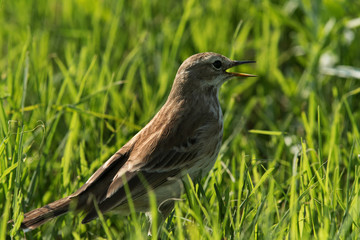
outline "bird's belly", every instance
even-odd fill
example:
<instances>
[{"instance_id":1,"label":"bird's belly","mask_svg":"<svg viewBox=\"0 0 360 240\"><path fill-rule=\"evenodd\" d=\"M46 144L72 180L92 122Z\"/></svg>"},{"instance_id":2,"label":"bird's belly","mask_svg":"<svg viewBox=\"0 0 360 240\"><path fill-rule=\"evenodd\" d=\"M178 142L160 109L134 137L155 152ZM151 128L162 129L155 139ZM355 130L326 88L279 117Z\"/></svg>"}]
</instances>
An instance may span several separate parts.
<instances>
[{"instance_id":1,"label":"bird's belly","mask_svg":"<svg viewBox=\"0 0 360 240\"><path fill-rule=\"evenodd\" d=\"M210 136L205 137L203 143L203 150L199 152L198 157L199 158L195 165L189 170L189 174L192 179L199 177L201 178L205 176L213 167L219 153L222 141L222 137L223 133L222 129L222 125L221 125L216 133L215 133Z\"/></svg>"},{"instance_id":2,"label":"bird's belly","mask_svg":"<svg viewBox=\"0 0 360 240\"><path fill-rule=\"evenodd\" d=\"M169 179L171 180L153 190L156 198L156 205L152 206L158 209L164 204L168 203L170 201L179 200L180 197L183 191L183 185L181 179ZM149 212L152 207L150 201L148 193L132 200L136 212ZM128 201L127 201L113 209L112 212L119 214L123 216L129 215L131 213Z\"/></svg>"}]
</instances>

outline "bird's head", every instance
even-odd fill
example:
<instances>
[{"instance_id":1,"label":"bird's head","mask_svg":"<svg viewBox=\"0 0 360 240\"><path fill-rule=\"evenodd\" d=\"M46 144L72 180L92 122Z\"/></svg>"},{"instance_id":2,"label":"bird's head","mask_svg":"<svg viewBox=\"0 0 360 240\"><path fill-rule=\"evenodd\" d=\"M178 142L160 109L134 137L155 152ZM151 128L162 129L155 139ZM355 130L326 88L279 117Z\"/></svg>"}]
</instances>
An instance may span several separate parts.
<instances>
[{"instance_id":1,"label":"bird's head","mask_svg":"<svg viewBox=\"0 0 360 240\"><path fill-rule=\"evenodd\" d=\"M219 89L222 84L227 80L233 77L255 77L255 75L248 74L244 73L240 73L228 72L227 70L235 66L247 63L253 63L256 61L235 61L228 58L219 54L210 52L206 52L197 54L196 54L188 58L183 62L178 71L175 80L174 85L179 85L185 88L200 88L200 89L212 87Z\"/></svg>"}]
</instances>

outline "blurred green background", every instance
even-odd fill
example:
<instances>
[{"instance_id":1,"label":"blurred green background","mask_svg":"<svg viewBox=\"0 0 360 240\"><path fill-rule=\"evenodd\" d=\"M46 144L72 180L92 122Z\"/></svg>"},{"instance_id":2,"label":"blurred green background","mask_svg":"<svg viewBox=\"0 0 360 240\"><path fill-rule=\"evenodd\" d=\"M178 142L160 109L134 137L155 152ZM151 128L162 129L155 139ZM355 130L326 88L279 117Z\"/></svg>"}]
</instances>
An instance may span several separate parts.
<instances>
[{"instance_id":1,"label":"blurred green background","mask_svg":"<svg viewBox=\"0 0 360 240\"><path fill-rule=\"evenodd\" d=\"M257 78L230 81L221 88L220 99L224 114L224 143L218 160L212 172L199 183L187 187L183 199L176 204L175 212L159 233L165 239L237 239L245 237L255 239L283 238L354 239L360 234L359 170L360 76L360 2L340 0L238 1L195 0L171 1L20 0L14 1L1 0L0 8L0 239L24 237L24 233L18 229L23 213L71 193L83 184L100 165L150 120L165 101L178 67L188 57L195 53L209 51L216 52L237 60L257 60L256 65L239 66L238 71L256 74ZM58 238L72 239L91 238L115 238L146 239L149 226L146 216L142 214L125 217L107 214L103 221L97 220L85 225L80 225L81 217L70 214L25 235L27 239ZM7 225L7 220L16 219L15 226Z\"/></svg>"}]
</instances>

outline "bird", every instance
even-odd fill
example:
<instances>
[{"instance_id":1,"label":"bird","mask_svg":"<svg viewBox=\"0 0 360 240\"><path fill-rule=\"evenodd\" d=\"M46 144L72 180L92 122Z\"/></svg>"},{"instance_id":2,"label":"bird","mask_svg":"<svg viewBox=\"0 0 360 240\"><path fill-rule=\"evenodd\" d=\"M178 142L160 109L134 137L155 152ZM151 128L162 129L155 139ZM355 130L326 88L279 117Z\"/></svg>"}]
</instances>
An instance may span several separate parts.
<instances>
[{"instance_id":1,"label":"bird","mask_svg":"<svg viewBox=\"0 0 360 240\"><path fill-rule=\"evenodd\" d=\"M190 56L181 64L176 74L171 90L165 103L145 127L143 128L113 155L76 191L68 196L26 213L20 227L25 231L31 231L52 219L70 211L81 212L85 216L81 223L86 223L98 217L97 207L102 214L113 210L125 216L130 214L129 200L126 191L130 192L132 201L136 212L150 212L149 189L155 194L158 210L165 219L172 211L175 199L181 197L183 180L188 176L192 179L204 177L213 167L218 155L221 146L223 134L223 116L219 101L219 90L222 84L232 77L257 77L251 74L230 72L226 70L239 65L256 62L251 60L243 61L234 61L220 54L211 52L205 52Z\"/></svg>"}]
</instances>

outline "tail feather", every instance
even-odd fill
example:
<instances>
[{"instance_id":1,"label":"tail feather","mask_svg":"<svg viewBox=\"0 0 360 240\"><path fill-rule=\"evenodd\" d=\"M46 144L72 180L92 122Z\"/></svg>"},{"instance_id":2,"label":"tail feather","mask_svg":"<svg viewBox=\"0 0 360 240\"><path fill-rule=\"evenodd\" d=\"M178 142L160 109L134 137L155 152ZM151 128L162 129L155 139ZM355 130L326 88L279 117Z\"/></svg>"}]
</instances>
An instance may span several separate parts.
<instances>
[{"instance_id":1,"label":"tail feather","mask_svg":"<svg viewBox=\"0 0 360 240\"><path fill-rule=\"evenodd\" d=\"M29 231L34 229L38 227L52 219L63 214L67 213L69 210L71 199L68 197L66 197L46 205L40 208L36 209L24 214L24 218L22 223L20 227L26 231Z\"/></svg>"}]
</instances>

